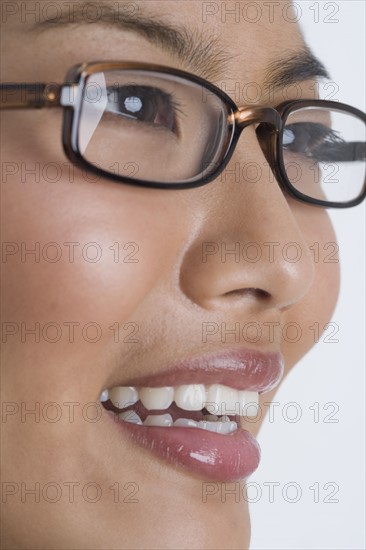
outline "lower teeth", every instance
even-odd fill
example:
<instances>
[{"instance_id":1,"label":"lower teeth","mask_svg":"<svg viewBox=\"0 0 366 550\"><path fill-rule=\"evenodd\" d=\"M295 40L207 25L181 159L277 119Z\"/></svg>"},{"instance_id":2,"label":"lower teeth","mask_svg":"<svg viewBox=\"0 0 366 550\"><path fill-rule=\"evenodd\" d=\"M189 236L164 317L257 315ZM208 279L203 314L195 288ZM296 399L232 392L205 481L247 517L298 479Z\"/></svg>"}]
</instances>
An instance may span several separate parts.
<instances>
[{"instance_id":1,"label":"lower teeth","mask_svg":"<svg viewBox=\"0 0 366 550\"><path fill-rule=\"evenodd\" d=\"M143 422L135 411L130 410L119 413L119 419L126 422L140 425L151 426L168 427L172 426L177 427L192 427L209 431L225 435L236 431L238 427L236 421L230 421L229 416L222 416L221 418L214 415L205 415L203 420L198 422L191 419L180 418L173 422L172 418L170 414L156 415L148 415L144 422Z\"/></svg>"}]
</instances>

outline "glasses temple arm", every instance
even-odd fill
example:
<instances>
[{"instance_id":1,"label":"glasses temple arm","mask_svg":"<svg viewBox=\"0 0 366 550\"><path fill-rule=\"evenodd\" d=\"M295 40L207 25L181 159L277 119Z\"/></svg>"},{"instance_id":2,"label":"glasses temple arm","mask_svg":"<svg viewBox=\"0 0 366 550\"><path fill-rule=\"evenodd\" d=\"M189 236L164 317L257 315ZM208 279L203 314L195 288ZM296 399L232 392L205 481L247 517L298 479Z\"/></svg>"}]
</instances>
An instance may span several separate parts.
<instances>
[{"instance_id":1,"label":"glasses temple arm","mask_svg":"<svg viewBox=\"0 0 366 550\"><path fill-rule=\"evenodd\" d=\"M78 87L74 85L68 85L37 83L22 83L20 84L10 83L0 84L0 109L46 108L51 107L70 106L74 105L76 96L74 88Z\"/></svg>"}]
</instances>

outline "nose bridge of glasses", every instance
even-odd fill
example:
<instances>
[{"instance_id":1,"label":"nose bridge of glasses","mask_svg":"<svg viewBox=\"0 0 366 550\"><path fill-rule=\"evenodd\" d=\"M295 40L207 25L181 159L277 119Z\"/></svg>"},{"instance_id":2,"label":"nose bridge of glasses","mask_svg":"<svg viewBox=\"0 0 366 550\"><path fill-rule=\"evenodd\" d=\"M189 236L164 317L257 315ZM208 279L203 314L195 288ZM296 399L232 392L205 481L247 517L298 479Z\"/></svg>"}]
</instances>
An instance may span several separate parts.
<instances>
[{"instance_id":1,"label":"nose bridge of glasses","mask_svg":"<svg viewBox=\"0 0 366 550\"><path fill-rule=\"evenodd\" d=\"M276 173L276 154L275 147L276 135L281 126L281 117L279 113L276 109L269 107L244 107L239 109L233 114L234 120L234 124L239 132L243 131L246 127L254 124L258 141L262 151L273 172Z\"/></svg>"},{"instance_id":2,"label":"nose bridge of glasses","mask_svg":"<svg viewBox=\"0 0 366 550\"><path fill-rule=\"evenodd\" d=\"M275 130L280 128L281 117L276 109L269 107L242 107L237 110L234 114L234 118L236 126L240 128L241 130L250 125L254 124L265 123L270 126Z\"/></svg>"}]
</instances>

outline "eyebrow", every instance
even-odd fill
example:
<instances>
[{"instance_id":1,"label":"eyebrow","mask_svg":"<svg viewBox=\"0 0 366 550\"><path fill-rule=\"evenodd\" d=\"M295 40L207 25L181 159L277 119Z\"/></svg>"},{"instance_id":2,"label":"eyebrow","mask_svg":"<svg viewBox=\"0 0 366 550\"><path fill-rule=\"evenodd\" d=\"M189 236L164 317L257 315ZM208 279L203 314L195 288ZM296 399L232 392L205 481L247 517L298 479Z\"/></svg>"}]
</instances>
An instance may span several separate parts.
<instances>
[{"instance_id":1,"label":"eyebrow","mask_svg":"<svg viewBox=\"0 0 366 550\"><path fill-rule=\"evenodd\" d=\"M277 59L273 61L268 65L266 73L266 78L271 85L276 89L291 85L301 81L323 78L330 79L330 75L320 60L318 60L306 45L304 48L291 54L287 57L283 59Z\"/></svg>"},{"instance_id":2,"label":"eyebrow","mask_svg":"<svg viewBox=\"0 0 366 550\"><path fill-rule=\"evenodd\" d=\"M32 26L31 30L39 31L85 25L97 24L126 31L132 31L138 34L153 44L173 55L204 78L214 80L224 73L230 61L233 57L232 53L226 51L219 37L208 34L203 31L191 30L186 27L174 25L156 17L152 13L143 12L139 5L129 2L110 3L106 1L99 4L93 1L93 5L98 11L98 19L93 23L88 22L85 15L89 2L75 4L71 13L63 12L63 14L53 19L45 19L37 22ZM131 11L131 7L138 7L137 12Z\"/></svg>"},{"instance_id":3,"label":"eyebrow","mask_svg":"<svg viewBox=\"0 0 366 550\"><path fill-rule=\"evenodd\" d=\"M92 23L86 17L89 2L79 3L73 6L72 12L64 12L56 18L40 20L32 26L31 30L39 31L74 26L97 24L119 29L135 32L153 44L173 55L203 78L210 80L219 79L227 71L229 63L235 56L231 51L226 51L219 37L206 34L202 31L191 30L183 26L177 26L158 19L155 15L140 12L140 6L131 2L110 3L105 1L99 4L93 1L93 5L98 11L98 18ZM274 60L268 64L265 70L265 82L275 90L309 79L331 78L324 66L312 53L306 45L284 58ZM137 14L129 9L138 7Z\"/></svg>"}]
</instances>

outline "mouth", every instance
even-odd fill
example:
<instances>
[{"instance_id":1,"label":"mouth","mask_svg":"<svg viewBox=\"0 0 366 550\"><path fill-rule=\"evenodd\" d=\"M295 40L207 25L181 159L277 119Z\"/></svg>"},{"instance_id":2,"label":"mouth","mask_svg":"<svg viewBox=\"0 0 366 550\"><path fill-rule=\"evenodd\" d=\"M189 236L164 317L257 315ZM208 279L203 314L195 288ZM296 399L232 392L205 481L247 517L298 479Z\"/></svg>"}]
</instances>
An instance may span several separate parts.
<instances>
[{"instance_id":1,"label":"mouth","mask_svg":"<svg viewBox=\"0 0 366 550\"><path fill-rule=\"evenodd\" d=\"M284 368L282 357L279 353L270 353L236 350L219 355L199 357L178 364L167 370L121 383L113 384L101 392L100 401L122 434L157 457L176 466L181 467L202 478L224 482L235 481L247 478L259 466L260 450L257 440L243 427L248 421L253 422L258 413L259 405L259 394L269 391L277 385L282 377Z\"/></svg>"}]
</instances>

